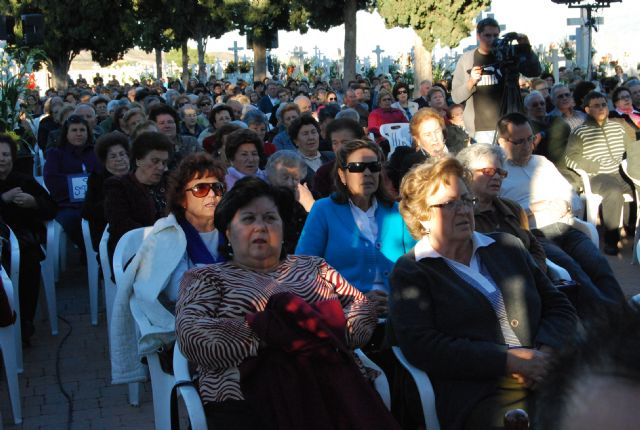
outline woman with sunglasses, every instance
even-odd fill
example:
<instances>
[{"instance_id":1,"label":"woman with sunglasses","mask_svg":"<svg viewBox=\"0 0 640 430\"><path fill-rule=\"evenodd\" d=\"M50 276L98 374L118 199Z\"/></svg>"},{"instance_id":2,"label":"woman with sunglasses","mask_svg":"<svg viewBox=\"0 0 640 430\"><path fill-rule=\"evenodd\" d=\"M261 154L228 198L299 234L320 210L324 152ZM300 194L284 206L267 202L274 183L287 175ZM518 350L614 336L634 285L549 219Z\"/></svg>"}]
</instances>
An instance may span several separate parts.
<instances>
[{"instance_id":1,"label":"woman with sunglasses","mask_svg":"<svg viewBox=\"0 0 640 430\"><path fill-rule=\"evenodd\" d=\"M316 201L308 216L296 249L296 254L320 256L339 271L348 281L375 303L379 315L387 315L388 277L397 259L411 248L414 243L398 211L398 206L387 193L382 173L383 154L378 145L366 140L352 140L344 143L337 153L334 174L336 190L330 197Z\"/></svg>"},{"instance_id":2,"label":"woman with sunglasses","mask_svg":"<svg viewBox=\"0 0 640 430\"><path fill-rule=\"evenodd\" d=\"M398 260L391 275L390 316L387 327L388 341L398 346L411 364L428 373L434 387L437 414L442 428L457 430L468 429L502 429L505 411L517 408L527 408L532 402L532 387L544 379L553 354L571 336L575 335L576 313L565 296L556 289L535 263L519 239L504 233L481 234L475 231L473 210L476 200L467 186L468 172L457 159L448 156L416 166L403 178L400 191L400 212L417 243L413 249ZM398 390L400 404L404 404L403 428L413 428L423 418L412 415L414 398L407 389L409 383L402 374L393 383Z\"/></svg>"},{"instance_id":3,"label":"woman with sunglasses","mask_svg":"<svg viewBox=\"0 0 640 430\"><path fill-rule=\"evenodd\" d=\"M505 158L504 152L499 146L479 143L466 148L458 154L458 159L471 173L470 190L477 199L477 203L474 209L474 215L477 231L484 233L498 231L511 234L519 238L531 254L540 269L546 273L546 254L542 246L529 230L526 215L521 207L514 201L498 197L503 179L507 177L508 172L502 168Z\"/></svg>"},{"instance_id":4,"label":"woman with sunglasses","mask_svg":"<svg viewBox=\"0 0 640 430\"><path fill-rule=\"evenodd\" d=\"M72 114L64 123L56 146L47 150L43 176L47 188L51 196L56 202L59 208L56 219L62 226L65 232L74 244L84 251L81 227L81 209L85 198L86 188L86 181L91 173L103 169L94 151L93 133L87 121L82 117ZM70 189L78 189L77 193L70 194ZM81 190L83 180L85 185L84 191Z\"/></svg>"},{"instance_id":5,"label":"woman with sunglasses","mask_svg":"<svg viewBox=\"0 0 640 430\"><path fill-rule=\"evenodd\" d=\"M378 143L382 140L379 129L382 125L390 123L408 123L409 121L403 111L404 110L393 107L392 105L394 101L392 94L382 88L378 94L378 107L371 112L368 118L368 132L374 134Z\"/></svg>"},{"instance_id":6,"label":"woman with sunglasses","mask_svg":"<svg viewBox=\"0 0 640 430\"><path fill-rule=\"evenodd\" d=\"M397 101L390 106L402 110L409 121L410 121L415 113L419 110L419 105L409 99L409 87L404 82L398 82L393 88L392 92L393 96Z\"/></svg>"},{"instance_id":7,"label":"woman with sunglasses","mask_svg":"<svg viewBox=\"0 0 640 430\"><path fill-rule=\"evenodd\" d=\"M218 250L223 237L214 226L214 213L226 189L224 182L224 167L207 153L195 153L185 157L170 176L166 194L168 216L157 220L124 273L123 282L118 284L118 293L113 309L113 321L117 321L112 327L111 337L113 378L118 383L127 383L136 380L132 375L144 375L144 369L139 360L127 360L133 356L160 349L170 361L175 335L175 305L178 299L180 283L185 272L192 268L224 261ZM132 313L143 315L148 324L140 328L140 342L136 342Z\"/></svg>"}]
</instances>

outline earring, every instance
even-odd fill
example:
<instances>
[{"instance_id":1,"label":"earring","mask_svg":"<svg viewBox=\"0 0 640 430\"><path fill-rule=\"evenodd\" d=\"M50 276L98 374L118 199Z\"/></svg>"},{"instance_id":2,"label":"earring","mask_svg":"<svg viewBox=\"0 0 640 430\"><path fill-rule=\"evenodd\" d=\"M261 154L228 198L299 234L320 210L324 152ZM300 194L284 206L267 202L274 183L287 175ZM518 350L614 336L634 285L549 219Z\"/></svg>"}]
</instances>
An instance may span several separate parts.
<instances>
[{"instance_id":1,"label":"earring","mask_svg":"<svg viewBox=\"0 0 640 430\"><path fill-rule=\"evenodd\" d=\"M227 253L229 256L233 256L233 249L230 243L228 242L227 241L226 247Z\"/></svg>"}]
</instances>

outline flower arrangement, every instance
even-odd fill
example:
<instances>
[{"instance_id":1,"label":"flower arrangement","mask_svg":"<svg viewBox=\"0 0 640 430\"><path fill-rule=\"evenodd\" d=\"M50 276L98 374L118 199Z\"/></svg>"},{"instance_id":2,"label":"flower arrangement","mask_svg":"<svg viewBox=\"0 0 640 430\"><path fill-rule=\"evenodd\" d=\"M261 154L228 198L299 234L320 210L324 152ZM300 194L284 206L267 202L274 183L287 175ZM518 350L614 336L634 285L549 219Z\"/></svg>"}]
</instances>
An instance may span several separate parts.
<instances>
[{"instance_id":1,"label":"flower arrangement","mask_svg":"<svg viewBox=\"0 0 640 430\"><path fill-rule=\"evenodd\" d=\"M33 134L29 116L23 108L27 93L34 85L32 74L37 63L46 59L44 52L40 50L32 50L25 48L19 48L10 53L7 49L6 42L0 40L0 132L7 133L13 136L19 143L21 153L24 145L33 155L33 149L25 139L21 138L16 131L22 126L24 132Z\"/></svg>"}]
</instances>

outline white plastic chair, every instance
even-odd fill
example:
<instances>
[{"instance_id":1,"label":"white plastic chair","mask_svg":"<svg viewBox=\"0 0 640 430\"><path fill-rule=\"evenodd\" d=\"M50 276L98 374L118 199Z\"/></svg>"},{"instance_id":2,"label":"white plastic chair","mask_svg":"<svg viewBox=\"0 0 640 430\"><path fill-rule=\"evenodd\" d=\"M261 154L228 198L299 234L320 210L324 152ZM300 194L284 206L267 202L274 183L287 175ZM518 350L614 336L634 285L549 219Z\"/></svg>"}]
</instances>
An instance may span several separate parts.
<instances>
[{"instance_id":1,"label":"white plastic chair","mask_svg":"<svg viewBox=\"0 0 640 430\"><path fill-rule=\"evenodd\" d=\"M640 239L640 193L637 192L640 187L640 179L635 179L628 175L627 166L627 161L628 160L624 159L621 164L622 169L626 176L634 183L635 187L634 192L637 205L636 218L636 225L635 234L633 242L632 260L632 264L640 264L640 257L638 257L638 242Z\"/></svg>"},{"instance_id":2,"label":"white plastic chair","mask_svg":"<svg viewBox=\"0 0 640 430\"><path fill-rule=\"evenodd\" d=\"M107 244L109 237L109 225L107 225L100 242L99 251L104 282L105 307L106 311L108 336L110 340L110 332L111 314L116 292L116 285L113 283L112 278L111 266L109 261ZM133 406L139 406L140 402L140 388L141 384L136 382L128 384L128 394L129 404Z\"/></svg>"},{"instance_id":3,"label":"white plastic chair","mask_svg":"<svg viewBox=\"0 0 640 430\"><path fill-rule=\"evenodd\" d=\"M97 259L97 254L93 248L88 220L82 219L81 224L87 264L87 269L89 292L89 299L91 319L92 325L96 326L98 323L98 300L99 278L99 269Z\"/></svg>"},{"instance_id":4,"label":"white plastic chair","mask_svg":"<svg viewBox=\"0 0 640 430\"><path fill-rule=\"evenodd\" d=\"M99 246L99 253L100 257L102 274L103 274L105 306L108 333L110 333L111 314L116 292L116 288L115 284L112 280L112 275L111 268L108 256L108 250L107 246L109 237L109 226L107 225L101 239Z\"/></svg>"},{"instance_id":5,"label":"white plastic chair","mask_svg":"<svg viewBox=\"0 0 640 430\"><path fill-rule=\"evenodd\" d=\"M47 231L46 248L45 252L47 257L41 262L42 277L51 329L52 335L58 335L57 308L57 303L55 287L56 271L59 261L60 246L59 242L61 238L61 233L62 227L54 220L46 222Z\"/></svg>"},{"instance_id":6,"label":"white plastic chair","mask_svg":"<svg viewBox=\"0 0 640 430\"><path fill-rule=\"evenodd\" d=\"M412 142L408 123L390 123L380 126L380 134L388 140L390 146L390 150L388 157L392 155L396 148L400 146L411 146Z\"/></svg>"},{"instance_id":7,"label":"white plastic chair","mask_svg":"<svg viewBox=\"0 0 640 430\"><path fill-rule=\"evenodd\" d=\"M589 175L583 170L577 168L573 170L580 175L583 184L587 221L593 225L597 225L599 207L602 202L602 196L593 192L591 188ZM632 203L635 201L633 195L626 193L623 194L625 204L626 203ZM621 226L622 224L622 218L621 220Z\"/></svg>"},{"instance_id":8,"label":"white plastic chair","mask_svg":"<svg viewBox=\"0 0 640 430\"><path fill-rule=\"evenodd\" d=\"M182 398L187 410L192 430L207 430L208 428L205 414L199 394L195 386L191 383L192 379L189 369L188 361L181 351L178 341L176 341L173 354L173 366L175 381L178 393Z\"/></svg>"},{"instance_id":9,"label":"white plastic chair","mask_svg":"<svg viewBox=\"0 0 640 430\"><path fill-rule=\"evenodd\" d=\"M401 364L409 373L412 377L416 385L419 395L423 411L426 429L429 430L440 430L440 426L436 411L435 402L435 394L430 379L426 373L409 363L398 346L393 346L392 349L395 356Z\"/></svg>"},{"instance_id":10,"label":"white plastic chair","mask_svg":"<svg viewBox=\"0 0 640 430\"><path fill-rule=\"evenodd\" d=\"M154 411L155 426L156 430L170 430L171 425L170 418L170 400L171 390L175 381L174 377L162 371L157 353L145 355L149 369L151 380ZM145 227L132 230L124 234L119 240L114 252L113 263L113 271L116 282L116 289L122 279L126 265L139 249L145 236L151 231L152 227ZM138 314L135 308L131 308L132 314L137 326L146 325L146 317L142 314Z\"/></svg>"},{"instance_id":11,"label":"white plastic chair","mask_svg":"<svg viewBox=\"0 0 640 430\"><path fill-rule=\"evenodd\" d=\"M596 248L599 248L599 235L596 226L593 224L574 217L572 227L583 232L583 233L589 237L594 244Z\"/></svg>"},{"instance_id":12,"label":"white plastic chair","mask_svg":"<svg viewBox=\"0 0 640 430\"><path fill-rule=\"evenodd\" d=\"M15 323L9 326L0 328L0 350L2 351L3 363L5 370L14 421L16 425L22 423L21 400L18 379L18 367L16 357L16 344ZM17 309L14 300L14 291L11 280L0 266L0 274L10 305L12 309Z\"/></svg>"},{"instance_id":13,"label":"white plastic chair","mask_svg":"<svg viewBox=\"0 0 640 430\"><path fill-rule=\"evenodd\" d=\"M13 231L9 228L11 260L10 267L10 279L15 288L13 288L13 306L17 316L15 326L16 360L18 370L18 374L23 372L23 354L22 345L19 292L19 278L20 256L19 242Z\"/></svg>"},{"instance_id":14,"label":"white plastic chair","mask_svg":"<svg viewBox=\"0 0 640 430\"><path fill-rule=\"evenodd\" d=\"M374 381L374 386L376 390L380 396L387 409L391 410L391 397L389 385L386 376L381 368L376 364L368 357L364 353L361 349L358 348L354 351L364 366L376 370L379 374Z\"/></svg>"}]
</instances>

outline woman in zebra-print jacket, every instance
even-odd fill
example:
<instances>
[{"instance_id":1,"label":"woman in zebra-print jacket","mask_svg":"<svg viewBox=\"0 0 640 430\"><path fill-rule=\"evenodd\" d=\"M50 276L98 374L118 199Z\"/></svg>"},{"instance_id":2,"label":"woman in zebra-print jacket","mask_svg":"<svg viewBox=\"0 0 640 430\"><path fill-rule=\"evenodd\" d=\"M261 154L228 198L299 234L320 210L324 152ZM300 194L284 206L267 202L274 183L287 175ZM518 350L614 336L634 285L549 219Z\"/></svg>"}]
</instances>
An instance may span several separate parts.
<instances>
[{"instance_id":1,"label":"woman in zebra-print jacket","mask_svg":"<svg viewBox=\"0 0 640 430\"><path fill-rule=\"evenodd\" d=\"M232 190L227 192L216 209L215 222L218 232L225 232L229 245L220 251L229 255L229 261L192 270L186 273L181 284L176 317L176 333L185 356L191 361L197 363L199 372L199 390L210 424L218 428L242 429L247 428L271 428L275 423L262 419L263 415L255 413L256 407L245 400L244 371L243 364L264 353L269 341L258 336L252 324L252 316L263 314L273 296L282 293L292 293L297 301L301 299L312 307L319 302L338 301L344 313L344 340L347 348L352 349L364 345L369 339L376 325L376 315L373 305L322 258L309 256L285 256L283 244L283 226L290 211L287 207L289 200L279 190L256 178L248 177L238 181Z\"/></svg>"}]
</instances>

